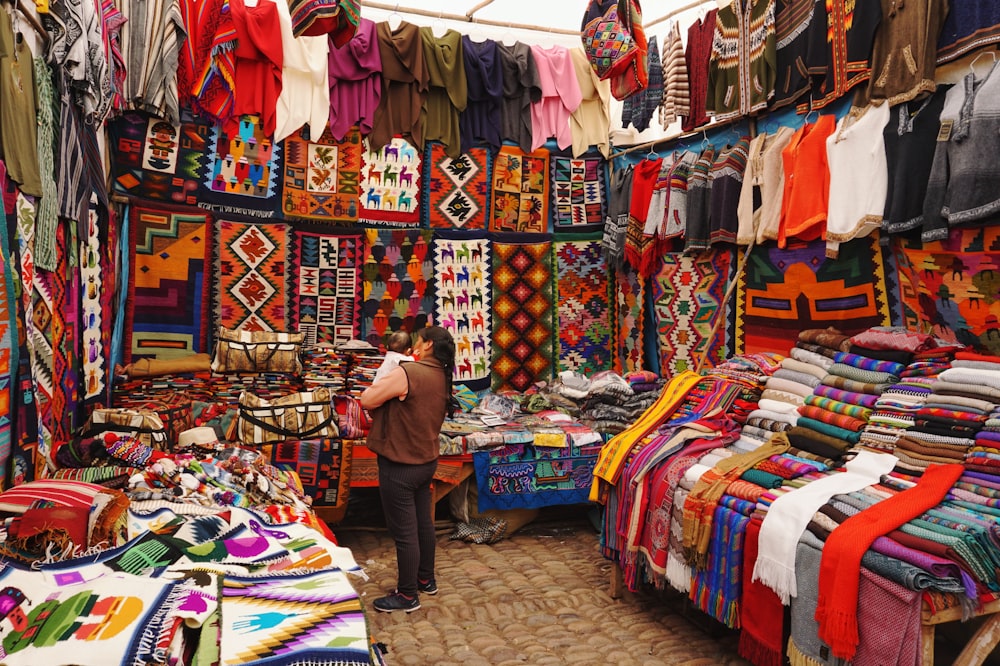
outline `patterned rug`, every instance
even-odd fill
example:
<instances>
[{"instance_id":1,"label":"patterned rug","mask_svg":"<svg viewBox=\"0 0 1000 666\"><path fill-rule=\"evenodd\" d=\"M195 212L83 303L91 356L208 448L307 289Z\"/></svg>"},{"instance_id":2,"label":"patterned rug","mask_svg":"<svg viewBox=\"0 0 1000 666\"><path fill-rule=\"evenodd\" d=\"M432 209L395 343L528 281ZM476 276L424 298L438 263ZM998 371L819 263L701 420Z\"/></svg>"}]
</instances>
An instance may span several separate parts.
<instances>
[{"instance_id":1,"label":"patterned rug","mask_svg":"<svg viewBox=\"0 0 1000 666\"><path fill-rule=\"evenodd\" d=\"M996 296L1000 290L1000 229L992 227L963 229L949 241L926 243L921 247L915 243L898 242L893 248L899 268L905 319L903 323L911 330L929 332L948 341L956 341L991 355L1000 355L1000 300Z\"/></svg>"},{"instance_id":2,"label":"patterned rug","mask_svg":"<svg viewBox=\"0 0 1000 666\"><path fill-rule=\"evenodd\" d=\"M237 131L231 136L224 132L221 125L214 126L207 143L204 176L199 196L199 205L229 215L239 215L257 218L267 218L275 216L279 212L281 200L278 175L282 172L281 148L273 143L272 138L265 135L259 117L245 114L240 120Z\"/></svg>"},{"instance_id":3,"label":"patterned rug","mask_svg":"<svg viewBox=\"0 0 1000 666\"><path fill-rule=\"evenodd\" d=\"M305 345L335 345L358 337L360 332L360 275L362 252L362 236L357 233L336 234L310 231L296 228L290 232L287 281L288 289L288 330L305 332Z\"/></svg>"},{"instance_id":4,"label":"patterned rug","mask_svg":"<svg viewBox=\"0 0 1000 666\"><path fill-rule=\"evenodd\" d=\"M430 230L390 230L368 229L364 231L364 246L362 304L362 330L364 338L376 348L383 344L389 333L400 330L414 332L432 322L435 300L434 262L431 254L432 236Z\"/></svg>"},{"instance_id":5,"label":"patterned rug","mask_svg":"<svg viewBox=\"0 0 1000 666\"><path fill-rule=\"evenodd\" d=\"M891 324L887 301L884 264L877 234L842 245L839 259L826 259L824 241L794 244L782 250L771 243L754 248L739 280L736 298L736 327L733 354L745 354L763 351L786 353L796 342L800 330L833 326L848 335L871 327Z\"/></svg>"},{"instance_id":6,"label":"patterned rug","mask_svg":"<svg viewBox=\"0 0 1000 666\"><path fill-rule=\"evenodd\" d=\"M198 205L197 193L206 157L206 147L212 132L210 124L186 121L179 126L141 112L129 111L107 123L113 180L114 189L123 194L174 204Z\"/></svg>"},{"instance_id":7,"label":"patterned rug","mask_svg":"<svg viewBox=\"0 0 1000 666\"><path fill-rule=\"evenodd\" d=\"M8 471L11 462L12 444L12 421L11 417L14 412L14 397L16 374L18 367L18 341L16 295L14 277L17 273L17 267L13 264L7 233L0 234L0 276L2 280L0 287L0 491L9 487ZM5 230L7 220L3 205L0 202L0 222L4 222ZM2 166L0 168L0 182L5 177Z\"/></svg>"},{"instance_id":8,"label":"patterned rug","mask_svg":"<svg viewBox=\"0 0 1000 666\"><path fill-rule=\"evenodd\" d=\"M494 316L492 378L493 391L508 390L523 392L536 381L548 381L553 378L555 369L554 356L556 340L554 333L554 289L550 241L535 242L531 236L493 241L493 284Z\"/></svg>"},{"instance_id":9,"label":"patterned rug","mask_svg":"<svg viewBox=\"0 0 1000 666\"><path fill-rule=\"evenodd\" d=\"M430 141L425 149L425 181L423 187L423 212L430 228L459 229L484 229L489 208L489 188L492 166L491 152L486 148L473 148L454 159L447 156L443 144Z\"/></svg>"},{"instance_id":10,"label":"patterned rug","mask_svg":"<svg viewBox=\"0 0 1000 666\"><path fill-rule=\"evenodd\" d=\"M612 325L610 287L600 236L571 239L564 235L559 237L554 244L558 315L558 371L570 370L588 375L612 368Z\"/></svg>"},{"instance_id":11,"label":"patterned rug","mask_svg":"<svg viewBox=\"0 0 1000 666\"><path fill-rule=\"evenodd\" d=\"M614 270L614 281L615 303L617 327L615 348L617 352L614 361L614 370L622 374L643 370L644 346L645 284L637 274L630 270L626 271Z\"/></svg>"},{"instance_id":12,"label":"patterned rug","mask_svg":"<svg viewBox=\"0 0 1000 666\"><path fill-rule=\"evenodd\" d=\"M516 147L504 145L496 156L492 178L492 201L489 231L502 231L544 233L548 230L549 194L549 154L544 148L528 154Z\"/></svg>"},{"instance_id":13,"label":"patterned rug","mask_svg":"<svg viewBox=\"0 0 1000 666\"><path fill-rule=\"evenodd\" d=\"M554 232L567 231L594 231L603 229L607 206L608 180L607 160L597 151L576 157L554 154L550 157L551 163L552 222Z\"/></svg>"},{"instance_id":14,"label":"patterned rug","mask_svg":"<svg viewBox=\"0 0 1000 666\"><path fill-rule=\"evenodd\" d=\"M52 453L61 444L69 441L79 423L74 423L78 405L77 391L78 361L77 331L79 292L76 288L78 273L70 268L78 264L77 249L68 241L69 231L66 222L61 220L57 230L57 270L50 272L38 270L35 279L44 285L51 298L51 308L49 326L51 332L53 383L51 398L51 413Z\"/></svg>"},{"instance_id":15,"label":"patterned rug","mask_svg":"<svg viewBox=\"0 0 1000 666\"><path fill-rule=\"evenodd\" d=\"M727 357L722 322L715 328L717 318L726 316L724 300L733 254L727 249L691 256L680 253L666 253L662 255L662 268L651 280L653 304L653 320L656 327L659 356L659 375L669 378L686 370L695 370L703 359L705 368L713 367Z\"/></svg>"},{"instance_id":16,"label":"patterned rug","mask_svg":"<svg viewBox=\"0 0 1000 666\"><path fill-rule=\"evenodd\" d=\"M131 209L130 232L131 265L125 342L126 363L141 358L169 359L192 353L207 353L210 325L209 308L210 292L206 267L212 256L211 237L206 214L174 212L135 205Z\"/></svg>"},{"instance_id":17,"label":"patterned rug","mask_svg":"<svg viewBox=\"0 0 1000 666\"><path fill-rule=\"evenodd\" d=\"M433 259L436 279L435 308L435 322L451 331L456 340L456 367L454 381L476 391L489 388L491 372L491 348L492 318L490 269L491 263L491 245L483 232L474 237L468 233L440 231L435 233Z\"/></svg>"},{"instance_id":18,"label":"patterned rug","mask_svg":"<svg viewBox=\"0 0 1000 666\"><path fill-rule=\"evenodd\" d=\"M279 469L295 471L298 475L306 495L312 498L312 507L339 508L345 507L348 503L353 440L331 439L318 439L320 440L288 441L264 445L261 450L267 461Z\"/></svg>"},{"instance_id":19,"label":"patterned rug","mask_svg":"<svg viewBox=\"0 0 1000 666\"><path fill-rule=\"evenodd\" d=\"M275 331L286 331L286 281L285 270L288 227L283 224L253 224L216 219L214 223L213 247L215 255L213 282L215 291L213 300L214 314L214 325L232 329Z\"/></svg>"},{"instance_id":20,"label":"patterned rug","mask_svg":"<svg viewBox=\"0 0 1000 666\"><path fill-rule=\"evenodd\" d=\"M362 151L361 174L361 185L359 195L359 222L397 226L418 226L420 221L421 157L418 150L402 138L394 137L388 145L373 151L366 140Z\"/></svg>"},{"instance_id":21,"label":"patterned rug","mask_svg":"<svg viewBox=\"0 0 1000 666\"><path fill-rule=\"evenodd\" d=\"M100 398L107 389L108 349L105 340L110 311L109 293L114 290L114 271L101 241L107 238L107 217L99 214L94 205L89 208L85 236L80 238L80 291L82 320L81 338L82 344L82 371L83 389L81 398L87 402ZM104 283L105 274L111 279L110 285Z\"/></svg>"},{"instance_id":22,"label":"patterned rug","mask_svg":"<svg viewBox=\"0 0 1000 666\"><path fill-rule=\"evenodd\" d=\"M500 510L587 503L599 447L548 448L525 444L514 444L493 450L472 453L478 490L478 511L494 509Z\"/></svg>"},{"instance_id":23,"label":"patterned rug","mask_svg":"<svg viewBox=\"0 0 1000 666\"><path fill-rule=\"evenodd\" d=\"M355 129L350 130L341 142L336 141L328 129L315 141L303 137L304 129L284 139L285 164L283 174L282 211L286 218L300 218L332 222L356 222L358 218L358 201L362 143L360 133Z\"/></svg>"}]
</instances>

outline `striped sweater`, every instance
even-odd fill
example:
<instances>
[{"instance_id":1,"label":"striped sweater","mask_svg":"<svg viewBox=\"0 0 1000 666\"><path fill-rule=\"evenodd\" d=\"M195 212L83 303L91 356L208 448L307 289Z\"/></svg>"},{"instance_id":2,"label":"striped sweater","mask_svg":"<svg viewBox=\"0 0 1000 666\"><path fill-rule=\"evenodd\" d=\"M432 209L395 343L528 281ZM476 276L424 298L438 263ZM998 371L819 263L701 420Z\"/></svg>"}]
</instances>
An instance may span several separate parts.
<instances>
[{"instance_id":1,"label":"striped sweater","mask_svg":"<svg viewBox=\"0 0 1000 666\"><path fill-rule=\"evenodd\" d=\"M662 127L665 131L679 116L687 116L690 111L690 93L685 55L678 24L674 22L665 38L662 55L663 89L662 103L659 112L659 119Z\"/></svg>"}]
</instances>

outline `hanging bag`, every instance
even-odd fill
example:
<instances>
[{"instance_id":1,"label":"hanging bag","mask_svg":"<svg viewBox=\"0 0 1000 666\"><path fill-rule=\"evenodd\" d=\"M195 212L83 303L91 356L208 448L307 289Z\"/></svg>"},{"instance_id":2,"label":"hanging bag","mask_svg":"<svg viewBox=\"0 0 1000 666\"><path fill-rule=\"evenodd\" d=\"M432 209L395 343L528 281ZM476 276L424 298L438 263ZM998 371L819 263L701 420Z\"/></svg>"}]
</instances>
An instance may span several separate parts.
<instances>
[{"instance_id":1,"label":"hanging bag","mask_svg":"<svg viewBox=\"0 0 1000 666\"><path fill-rule=\"evenodd\" d=\"M232 373L236 372L255 373L265 372L295 374L301 374L302 366L300 355L305 334L300 332L294 333L258 331L231 330L220 327L213 361L211 367L212 371L218 373Z\"/></svg>"},{"instance_id":2,"label":"hanging bag","mask_svg":"<svg viewBox=\"0 0 1000 666\"><path fill-rule=\"evenodd\" d=\"M610 78L611 94L618 100L623 100L645 90L648 86L649 71L648 58L648 44L642 24L642 18L641 9L638 0L619 0L619 13L621 20L628 30L636 47L635 53L622 64Z\"/></svg>"},{"instance_id":3,"label":"hanging bag","mask_svg":"<svg viewBox=\"0 0 1000 666\"><path fill-rule=\"evenodd\" d=\"M629 23L630 17L629 2L619 0L592 0L589 4L582 23L581 34L584 50L591 65L600 79L607 79L617 75L628 67L630 62L638 55L639 46L633 37Z\"/></svg>"},{"instance_id":4,"label":"hanging bag","mask_svg":"<svg viewBox=\"0 0 1000 666\"><path fill-rule=\"evenodd\" d=\"M324 387L310 392L300 392L272 400L268 400L247 392L241 394L239 400L238 436L241 442L251 445L259 445L287 440L302 440L336 438L339 433L331 392Z\"/></svg>"}]
</instances>

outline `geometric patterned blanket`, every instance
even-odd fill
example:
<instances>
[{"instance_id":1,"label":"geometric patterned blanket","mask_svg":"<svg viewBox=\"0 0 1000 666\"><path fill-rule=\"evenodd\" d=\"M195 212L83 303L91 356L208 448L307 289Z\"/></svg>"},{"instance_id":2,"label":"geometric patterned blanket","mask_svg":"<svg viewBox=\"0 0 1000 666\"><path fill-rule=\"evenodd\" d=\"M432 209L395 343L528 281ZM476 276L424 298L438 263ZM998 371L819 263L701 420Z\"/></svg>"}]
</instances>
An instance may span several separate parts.
<instances>
[{"instance_id":1,"label":"geometric patterned blanket","mask_svg":"<svg viewBox=\"0 0 1000 666\"><path fill-rule=\"evenodd\" d=\"M371 146L368 139L364 140L362 152L359 220L369 224L400 226L418 226L420 221L421 156L420 151L401 138L395 137L385 146Z\"/></svg>"},{"instance_id":2,"label":"geometric patterned blanket","mask_svg":"<svg viewBox=\"0 0 1000 666\"><path fill-rule=\"evenodd\" d=\"M358 200L361 159L361 137L357 129L349 130L342 141L336 141L327 128L319 138L312 140L304 138L305 129L288 136L284 142L285 165L283 172L282 211L286 218L302 218L330 222L356 222L358 217Z\"/></svg>"},{"instance_id":3,"label":"geometric patterned blanket","mask_svg":"<svg viewBox=\"0 0 1000 666\"><path fill-rule=\"evenodd\" d=\"M429 252L432 238L430 230L366 229L364 233L364 257L362 265L363 284L361 302L362 318L361 325L362 335L373 346L380 347L391 332L402 330L412 333L430 323L433 317L435 291L434 266Z\"/></svg>"},{"instance_id":4,"label":"geometric patterned blanket","mask_svg":"<svg viewBox=\"0 0 1000 666\"><path fill-rule=\"evenodd\" d=\"M492 153L486 148L474 147L453 159L447 155L444 145L438 142L428 142L425 151L425 182L423 186L423 212L431 228L458 229L483 229L489 209L489 187L492 165Z\"/></svg>"},{"instance_id":5,"label":"geometric patterned blanket","mask_svg":"<svg viewBox=\"0 0 1000 666\"><path fill-rule=\"evenodd\" d=\"M544 148L531 153L525 153L516 147L504 145L500 150L495 160L492 178L492 211L489 223L489 230L499 232L523 232L544 233L548 229L549 199L549 153Z\"/></svg>"},{"instance_id":6,"label":"geometric patterned blanket","mask_svg":"<svg viewBox=\"0 0 1000 666\"><path fill-rule=\"evenodd\" d=\"M509 390L523 392L536 381L550 381L554 375L555 331L554 313L555 309L551 240L538 241L539 234L496 234L493 243L493 281L494 323L493 338L492 387L494 391Z\"/></svg>"},{"instance_id":7,"label":"geometric patterned blanket","mask_svg":"<svg viewBox=\"0 0 1000 666\"><path fill-rule=\"evenodd\" d=\"M671 377L686 370L695 370L703 359L707 368L714 367L726 357L725 335L713 334L717 318L726 314L723 300L728 282L732 254L731 250L721 249L692 256L680 253L664 253L661 258L661 270L652 279L653 317L656 328L660 359L659 370L661 377Z\"/></svg>"},{"instance_id":8,"label":"geometric patterned blanket","mask_svg":"<svg viewBox=\"0 0 1000 666\"><path fill-rule=\"evenodd\" d=\"M736 327L733 353L738 355L764 351L787 353L795 344L800 330L833 326L845 334L851 335L871 327L889 325L891 316L888 304L884 263L877 233L853 240L843 246L838 259L827 259L823 240L791 244L783 250L770 243L754 247L739 278L736 299Z\"/></svg>"},{"instance_id":9,"label":"geometric patterned blanket","mask_svg":"<svg viewBox=\"0 0 1000 666\"><path fill-rule=\"evenodd\" d=\"M218 123L212 128L206 147L205 167L199 194L199 205L231 215L240 215L257 218L268 218L276 215L281 204L279 177L283 170L281 145L275 145L272 138L264 133L263 124L257 115L243 115L232 135L226 133Z\"/></svg>"},{"instance_id":10,"label":"geometric patterned blanket","mask_svg":"<svg viewBox=\"0 0 1000 666\"><path fill-rule=\"evenodd\" d=\"M129 248L131 252L125 334L126 359L152 358L168 359L187 354L207 352L210 324L209 310L210 292L205 267L211 259L211 234L207 226L207 214L182 212L137 205L133 205L131 211Z\"/></svg>"},{"instance_id":11,"label":"geometric patterned blanket","mask_svg":"<svg viewBox=\"0 0 1000 666\"><path fill-rule=\"evenodd\" d=\"M288 288L287 330L305 333L305 346L339 344L358 337L360 332L360 310L362 237L360 233L314 231L297 226L289 232L287 271L284 281Z\"/></svg>"},{"instance_id":12,"label":"geometric patterned blanket","mask_svg":"<svg viewBox=\"0 0 1000 666\"><path fill-rule=\"evenodd\" d=\"M630 269L623 270L615 269L614 274L615 307L617 315L616 344L616 353L614 359L614 370L620 374L643 370L644 346L645 284L635 271Z\"/></svg>"},{"instance_id":13,"label":"geometric patterned blanket","mask_svg":"<svg viewBox=\"0 0 1000 666\"><path fill-rule=\"evenodd\" d=\"M613 330L609 280L600 236L575 236L571 234L561 234L554 243L555 270L558 310L558 371L569 370L588 375L612 368L612 342Z\"/></svg>"},{"instance_id":14,"label":"geometric patterned blanket","mask_svg":"<svg viewBox=\"0 0 1000 666\"><path fill-rule=\"evenodd\" d=\"M215 236L213 246L215 256L213 282L215 293L213 302L215 326L250 331L286 331L286 280L285 271L288 228L285 224L254 224L216 219L214 225Z\"/></svg>"},{"instance_id":15,"label":"geometric patterned blanket","mask_svg":"<svg viewBox=\"0 0 1000 666\"><path fill-rule=\"evenodd\" d=\"M600 153L590 152L575 158L569 155L554 154L550 157L551 163L552 219L554 232L575 231L582 232L602 229L607 206L608 176L607 161Z\"/></svg>"},{"instance_id":16,"label":"geometric patterned blanket","mask_svg":"<svg viewBox=\"0 0 1000 666\"><path fill-rule=\"evenodd\" d=\"M488 451L478 451L472 454L478 489L478 510L483 511L494 509L501 510L587 503L589 491L600 445L580 447L574 446L560 448L538 447L532 444L512 444Z\"/></svg>"},{"instance_id":17,"label":"geometric patterned blanket","mask_svg":"<svg viewBox=\"0 0 1000 666\"><path fill-rule=\"evenodd\" d=\"M305 495L312 498L312 507L345 508L348 501L351 470L353 440L334 439L290 440L262 446L260 450L267 461L279 469L296 471L301 481Z\"/></svg>"}]
</instances>

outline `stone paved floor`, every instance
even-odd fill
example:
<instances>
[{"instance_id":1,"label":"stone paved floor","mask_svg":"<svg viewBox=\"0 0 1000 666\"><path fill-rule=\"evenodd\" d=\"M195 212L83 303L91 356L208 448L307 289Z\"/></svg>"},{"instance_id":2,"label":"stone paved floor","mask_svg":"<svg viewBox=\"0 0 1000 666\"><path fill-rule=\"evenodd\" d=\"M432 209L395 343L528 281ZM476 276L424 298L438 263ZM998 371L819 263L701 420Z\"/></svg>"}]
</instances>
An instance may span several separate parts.
<instances>
[{"instance_id":1,"label":"stone paved floor","mask_svg":"<svg viewBox=\"0 0 1000 666\"><path fill-rule=\"evenodd\" d=\"M366 607L372 636L389 647L388 662L393 665L549 665L576 664L730 666L750 664L736 655L737 636L698 611L690 609L679 595L636 594L625 600L615 600L608 596L612 564L600 556L596 534L582 511L575 516L562 514L554 520L543 515L517 533L494 545L477 545L449 540L447 528L439 534L437 557L438 595L421 597L421 609L412 613L378 613L371 609L371 601L396 587L395 555L391 538L382 528L333 526L341 545L351 548L359 564L367 571L369 581L355 581Z\"/></svg>"}]
</instances>

